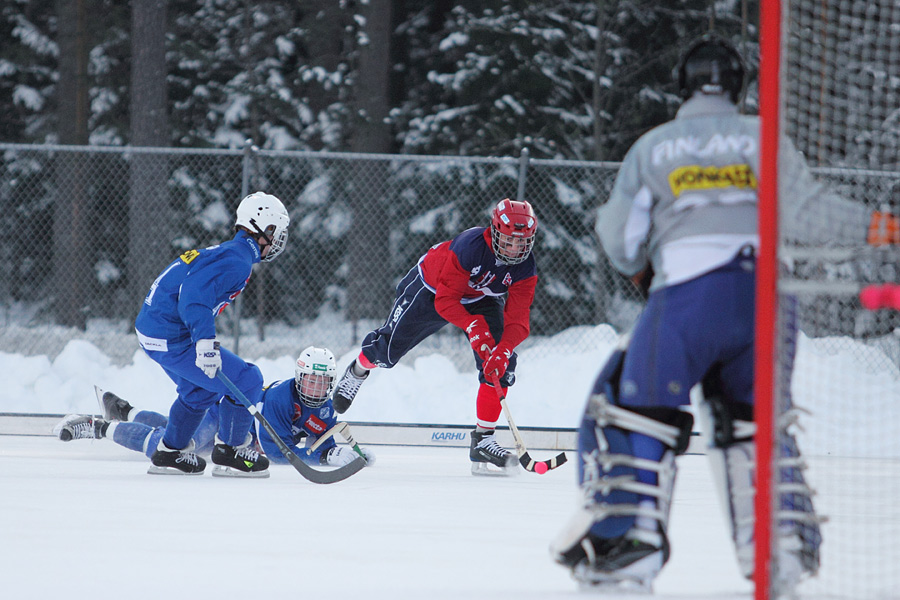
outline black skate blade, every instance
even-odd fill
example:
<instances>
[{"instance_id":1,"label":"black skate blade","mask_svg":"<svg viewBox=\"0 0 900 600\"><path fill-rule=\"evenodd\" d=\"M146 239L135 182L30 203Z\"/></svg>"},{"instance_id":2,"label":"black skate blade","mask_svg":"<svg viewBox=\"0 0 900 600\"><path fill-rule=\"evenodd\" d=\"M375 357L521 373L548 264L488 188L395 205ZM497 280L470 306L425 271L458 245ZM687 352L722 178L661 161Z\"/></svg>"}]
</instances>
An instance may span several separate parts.
<instances>
[{"instance_id":1,"label":"black skate blade","mask_svg":"<svg viewBox=\"0 0 900 600\"><path fill-rule=\"evenodd\" d=\"M227 466L219 465L215 465L211 472L212 476L217 477L244 478L266 478L270 477L270 473L268 469L263 471L247 472Z\"/></svg>"}]
</instances>

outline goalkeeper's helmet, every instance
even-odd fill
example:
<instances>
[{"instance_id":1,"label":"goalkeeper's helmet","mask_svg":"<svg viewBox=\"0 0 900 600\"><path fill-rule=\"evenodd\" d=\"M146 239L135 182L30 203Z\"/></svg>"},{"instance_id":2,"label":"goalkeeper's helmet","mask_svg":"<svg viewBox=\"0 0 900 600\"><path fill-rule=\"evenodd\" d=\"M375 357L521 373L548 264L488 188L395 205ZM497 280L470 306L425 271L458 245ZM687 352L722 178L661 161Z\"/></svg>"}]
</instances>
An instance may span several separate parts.
<instances>
[{"instance_id":1,"label":"goalkeeper's helmet","mask_svg":"<svg viewBox=\"0 0 900 600\"><path fill-rule=\"evenodd\" d=\"M527 259L534 245L537 227L537 221L532 206L526 201L515 201L504 199L498 203L491 213L491 228L492 250L497 259L506 264L518 264Z\"/></svg>"},{"instance_id":2,"label":"goalkeeper's helmet","mask_svg":"<svg viewBox=\"0 0 900 600\"><path fill-rule=\"evenodd\" d=\"M697 91L707 94L727 95L734 104L739 100L744 84L745 69L742 58L736 48L725 39L713 34L707 34L691 44L685 52L675 70L674 74L682 98L688 99Z\"/></svg>"},{"instance_id":3,"label":"goalkeeper's helmet","mask_svg":"<svg viewBox=\"0 0 900 600\"><path fill-rule=\"evenodd\" d=\"M295 364L295 387L302 403L311 408L316 408L321 406L330 398L336 384L336 364L334 354L328 349L311 346L301 352Z\"/></svg>"},{"instance_id":4,"label":"goalkeeper's helmet","mask_svg":"<svg viewBox=\"0 0 900 600\"><path fill-rule=\"evenodd\" d=\"M288 234L288 227L290 220L288 213L281 201L272 195L261 192L255 192L245 197L240 203L236 212L235 229L243 228L255 236L261 236L267 239L269 244L269 249L267 253L261 260L268 263L283 251L286 245Z\"/></svg>"}]
</instances>

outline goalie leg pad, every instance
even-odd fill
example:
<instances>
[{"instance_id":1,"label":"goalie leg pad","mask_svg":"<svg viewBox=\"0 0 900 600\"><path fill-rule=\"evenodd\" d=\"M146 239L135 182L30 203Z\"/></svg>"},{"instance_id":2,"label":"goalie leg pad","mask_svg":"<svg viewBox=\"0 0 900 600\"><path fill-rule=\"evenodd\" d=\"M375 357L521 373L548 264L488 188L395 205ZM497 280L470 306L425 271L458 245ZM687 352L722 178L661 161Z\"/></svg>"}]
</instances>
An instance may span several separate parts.
<instances>
[{"instance_id":1,"label":"goalie leg pad","mask_svg":"<svg viewBox=\"0 0 900 600\"><path fill-rule=\"evenodd\" d=\"M707 453L718 497L728 522L741 573L748 579L752 578L754 569L755 481L756 453L753 431L744 431L745 428L756 428L752 422L730 422L724 427L717 427L718 422L713 416L709 401L701 404L698 414L704 432L713 432ZM727 440L722 437L722 431L733 426L741 427L744 438Z\"/></svg>"},{"instance_id":2,"label":"goalie leg pad","mask_svg":"<svg viewBox=\"0 0 900 600\"><path fill-rule=\"evenodd\" d=\"M626 583L646 588L669 558L669 547L666 533L675 475L675 449L682 435L679 427L609 403L604 393L591 396L578 436L578 471L584 501L568 526L550 548L557 562L571 568L574 577L586 586ZM687 417L673 419L690 429L692 421L688 413ZM652 409L654 415L672 414Z\"/></svg>"},{"instance_id":3,"label":"goalie leg pad","mask_svg":"<svg viewBox=\"0 0 900 600\"><path fill-rule=\"evenodd\" d=\"M701 404L699 414L704 432L709 436L709 447L707 452L719 498L729 524L740 570L750 580L754 575L755 479L756 459L752 407L739 404L726 404L720 396L711 395ZM815 574L819 567L820 518L816 516L812 502L813 492L804 481L803 470L805 466L800 458L795 437L780 426L779 457L775 460L778 479L776 489L779 499L775 532L778 557L775 577L789 585L795 583L805 576Z\"/></svg>"},{"instance_id":4,"label":"goalie leg pad","mask_svg":"<svg viewBox=\"0 0 900 600\"><path fill-rule=\"evenodd\" d=\"M795 426L798 414L796 408L785 413L778 424L779 436L778 455L775 466L777 476L776 491L780 502L775 515L776 523L775 533L778 558L775 577L789 584L795 583L805 576L817 574L820 563L820 547L822 540L820 525L824 520L816 514L812 499L815 493L805 481L804 471L807 466L802 459L796 439L791 430Z\"/></svg>"}]
</instances>

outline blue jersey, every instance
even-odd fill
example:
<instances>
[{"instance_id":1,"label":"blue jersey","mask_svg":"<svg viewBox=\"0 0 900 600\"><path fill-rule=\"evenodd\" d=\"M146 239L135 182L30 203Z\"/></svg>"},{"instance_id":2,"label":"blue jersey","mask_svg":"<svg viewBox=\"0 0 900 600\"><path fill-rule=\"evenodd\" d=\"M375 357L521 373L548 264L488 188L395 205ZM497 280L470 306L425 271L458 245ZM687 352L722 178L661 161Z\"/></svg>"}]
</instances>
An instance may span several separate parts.
<instances>
[{"instance_id":1,"label":"blue jersey","mask_svg":"<svg viewBox=\"0 0 900 600\"><path fill-rule=\"evenodd\" d=\"M274 383L264 390L261 405L261 413L271 425L282 441L293 451L306 462L316 465L320 464L321 456L336 445L333 438L326 441L313 454L308 455L304 448L313 443L338 421L330 398L319 408L311 408L302 403L296 390L295 381L291 379ZM257 423L256 434L261 447L272 463L279 464L288 464L287 460L283 455L266 429Z\"/></svg>"},{"instance_id":2,"label":"blue jersey","mask_svg":"<svg viewBox=\"0 0 900 600\"><path fill-rule=\"evenodd\" d=\"M200 250L191 250L183 254L166 268L152 284L135 323L142 345L145 349L163 351L182 350L201 339L213 339L216 335L215 318L244 288L250 277L253 265L260 262L260 250L257 242L245 232L239 232L228 242Z\"/></svg>"}]
</instances>

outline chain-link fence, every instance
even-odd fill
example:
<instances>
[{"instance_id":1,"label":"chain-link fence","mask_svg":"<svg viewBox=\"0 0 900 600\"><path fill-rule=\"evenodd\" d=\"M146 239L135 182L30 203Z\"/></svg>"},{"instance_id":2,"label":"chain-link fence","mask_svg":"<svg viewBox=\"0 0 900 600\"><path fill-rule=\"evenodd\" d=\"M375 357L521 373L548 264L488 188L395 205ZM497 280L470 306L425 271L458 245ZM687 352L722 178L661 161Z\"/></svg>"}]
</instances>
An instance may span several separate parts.
<instances>
[{"instance_id":1,"label":"chain-link fence","mask_svg":"<svg viewBox=\"0 0 900 600\"><path fill-rule=\"evenodd\" d=\"M55 356L70 338L90 339L118 360L127 361L137 346L104 341L104 336L131 332L131 323L152 280L178 253L230 239L236 205L246 193L260 189L282 198L291 215L290 240L283 256L257 268L239 303L224 313L218 329L253 356L293 354L305 343L324 343L339 353L355 347L365 333L386 318L397 282L429 247L470 227L488 225L490 209L504 196L531 200L541 221L536 249L540 282L532 312L532 335L545 337L575 326L609 322L620 328L628 325L640 306L635 292L608 265L592 234L595 209L609 194L617 165L511 158L477 158L262 151L248 145L243 151L0 145L0 192L3 201L2 226L7 233L0 245L0 303L4 333L0 335L0 351ZM448 326L430 344L468 361L468 348L459 332Z\"/></svg>"},{"instance_id":2,"label":"chain-link fence","mask_svg":"<svg viewBox=\"0 0 900 600\"><path fill-rule=\"evenodd\" d=\"M0 352L57 355L71 338L91 340L115 360L127 363L138 346L119 340L130 333L133 319L152 280L178 253L230 239L236 205L246 193L260 189L282 198L292 218L287 249L276 261L258 267L239 302L224 313L218 330L249 357L291 355L308 343L327 345L339 355L356 347L364 334L387 317L396 283L431 245L450 238L467 227L487 225L491 208L504 197L529 199L541 221L536 248L539 282L532 313L532 337L538 339L580 326L608 323L618 330L628 327L640 309L640 300L630 284L611 268L593 233L596 208L608 198L618 164L574 161L530 160L526 157L487 158L265 151L248 146L242 150L206 150L0 145L0 218L4 232L0 247ZM456 329L449 326L424 344L420 351L440 350L466 366L470 361L467 343ZM889 192L892 181L844 170L831 178L840 186L864 186L875 199ZM567 334L565 342L592 345L590 326ZM857 331L817 331L817 335L861 333ZM857 311L853 303L836 306L834 310Z\"/></svg>"}]
</instances>

